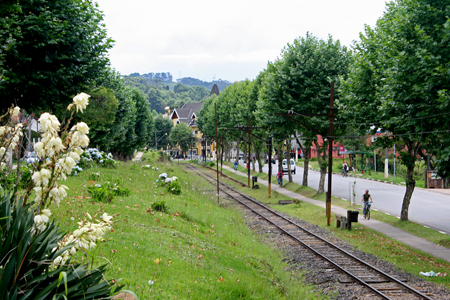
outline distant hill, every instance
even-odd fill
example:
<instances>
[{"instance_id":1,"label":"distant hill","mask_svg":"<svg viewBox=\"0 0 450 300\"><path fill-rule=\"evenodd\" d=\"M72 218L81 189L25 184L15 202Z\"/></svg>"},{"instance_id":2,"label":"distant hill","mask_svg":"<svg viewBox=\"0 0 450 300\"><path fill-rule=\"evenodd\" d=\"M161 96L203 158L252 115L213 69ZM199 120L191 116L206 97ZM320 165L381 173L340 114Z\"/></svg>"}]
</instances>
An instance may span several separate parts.
<instances>
[{"instance_id":1,"label":"distant hill","mask_svg":"<svg viewBox=\"0 0 450 300\"><path fill-rule=\"evenodd\" d=\"M185 78L180 78L176 80L177 83L181 83L188 86L200 86L205 88L211 91L214 82L216 83L220 92L228 86L232 84L232 83L226 80L219 79L216 81L207 82L202 80L190 77L183 77ZM146 74L134 73L130 74L129 77L140 77L146 79L148 84L154 81L161 81L165 84L169 85L172 91L174 84L169 84L173 82L173 77L170 72L155 73L151 72Z\"/></svg>"}]
</instances>

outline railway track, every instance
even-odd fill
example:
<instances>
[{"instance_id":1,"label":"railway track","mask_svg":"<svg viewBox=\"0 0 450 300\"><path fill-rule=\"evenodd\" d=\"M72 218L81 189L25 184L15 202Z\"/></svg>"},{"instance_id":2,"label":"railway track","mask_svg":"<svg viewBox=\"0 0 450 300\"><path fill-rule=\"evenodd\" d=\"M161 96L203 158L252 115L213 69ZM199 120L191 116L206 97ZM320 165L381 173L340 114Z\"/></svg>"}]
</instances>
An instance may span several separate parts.
<instances>
[{"instance_id":1,"label":"railway track","mask_svg":"<svg viewBox=\"0 0 450 300\"><path fill-rule=\"evenodd\" d=\"M269 223L275 228L295 241L298 245L300 251L306 249L320 259L322 267L328 271L335 272L341 282L356 283L364 287L364 298L373 299L431 299L432 294L425 291L420 291L413 287L408 285L400 279L388 274L332 243L310 231L262 203L244 194L223 182L219 182L219 190L251 211ZM186 166L212 184L216 185L216 178L191 165Z\"/></svg>"}]
</instances>

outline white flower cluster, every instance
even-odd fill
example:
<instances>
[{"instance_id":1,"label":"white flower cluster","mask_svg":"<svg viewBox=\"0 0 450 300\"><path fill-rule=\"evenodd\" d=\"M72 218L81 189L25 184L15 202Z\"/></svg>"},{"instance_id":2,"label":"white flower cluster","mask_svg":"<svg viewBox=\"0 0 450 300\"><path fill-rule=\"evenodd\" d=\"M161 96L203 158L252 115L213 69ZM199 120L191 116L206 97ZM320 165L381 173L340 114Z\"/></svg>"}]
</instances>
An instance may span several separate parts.
<instances>
[{"instance_id":1,"label":"white flower cluster","mask_svg":"<svg viewBox=\"0 0 450 300\"><path fill-rule=\"evenodd\" d=\"M34 218L34 226L33 231L37 231L35 230L41 231L41 232L45 230L47 226L46 224L47 224L51 215L51 211L48 209L43 209L39 215L35 215Z\"/></svg>"},{"instance_id":2,"label":"white flower cluster","mask_svg":"<svg viewBox=\"0 0 450 300\"><path fill-rule=\"evenodd\" d=\"M51 267L53 269L60 265L62 265L79 250L88 250L96 247L97 243L104 240L104 235L112 229L113 222L112 220L114 216L110 216L105 212L99 219L95 219L93 223L92 218L87 212L85 218L83 221L78 222L79 228L72 233L67 235L58 243L58 247L54 247L53 251L56 251L72 244L72 247L64 252L55 259Z\"/></svg>"},{"instance_id":3,"label":"white flower cluster","mask_svg":"<svg viewBox=\"0 0 450 300\"><path fill-rule=\"evenodd\" d=\"M35 185L34 190L36 194L35 202L42 202L44 206L47 198L59 205L61 200L67 196L66 190L69 189L64 185L57 184L57 180L66 180L67 174L71 174L73 169L76 165L76 162L80 160L80 156L83 152L82 148L87 147L89 143L89 139L87 135L89 128L84 122L80 122L73 126L65 140L65 145L59 134L61 124L55 116L48 113L43 113L39 119L40 127L43 131L41 141L35 144L35 149L43 164L39 165L41 169L34 172L32 178ZM69 105L69 108L74 105L79 109L77 102L81 101L75 96L73 104ZM80 107L82 112L86 105Z\"/></svg>"},{"instance_id":4,"label":"white flower cluster","mask_svg":"<svg viewBox=\"0 0 450 300\"><path fill-rule=\"evenodd\" d=\"M19 123L11 127L11 124L7 124L4 126L0 126L0 170L2 170L6 165L5 161L9 161L10 157L7 149L13 150L17 147L21 137L22 137L23 133L22 131L23 125L22 123ZM9 112L12 117L17 117L21 109L18 107L13 107Z\"/></svg>"},{"instance_id":5,"label":"white flower cluster","mask_svg":"<svg viewBox=\"0 0 450 300\"><path fill-rule=\"evenodd\" d=\"M85 109L89 102L88 101L90 95L88 95L84 93L78 93L73 99L73 103L68 106L68 110L70 110L75 106L78 113L79 109L82 113L84 108Z\"/></svg>"},{"instance_id":6,"label":"white flower cluster","mask_svg":"<svg viewBox=\"0 0 450 300\"><path fill-rule=\"evenodd\" d=\"M178 178L174 176L173 177L169 178L171 177L166 178L165 181L166 183L170 183L173 182L178 181Z\"/></svg>"}]
</instances>

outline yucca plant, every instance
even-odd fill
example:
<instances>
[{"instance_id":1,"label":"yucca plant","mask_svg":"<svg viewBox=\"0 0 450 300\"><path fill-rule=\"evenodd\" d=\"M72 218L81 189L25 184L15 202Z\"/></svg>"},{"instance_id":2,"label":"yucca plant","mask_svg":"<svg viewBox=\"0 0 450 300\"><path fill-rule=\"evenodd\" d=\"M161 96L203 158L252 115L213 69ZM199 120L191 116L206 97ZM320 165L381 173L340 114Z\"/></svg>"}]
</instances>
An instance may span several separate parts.
<instances>
[{"instance_id":1,"label":"yucca plant","mask_svg":"<svg viewBox=\"0 0 450 300\"><path fill-rule=\"evenodd\" d=\"M109 298L112 290L119 291L121 287L117 288L103 279L105 265L90 271L86 265L68 263L53 270L50 266L55 258L71 246L53 252L64 234L58 230L54 223L48 224L45 230L38 232L34 225L34 208L29 204L24 205L22 197L15 203L11 192L0 196L0 299L10 300L23 299L98 299Z\"/></svg>"}]
</instances>

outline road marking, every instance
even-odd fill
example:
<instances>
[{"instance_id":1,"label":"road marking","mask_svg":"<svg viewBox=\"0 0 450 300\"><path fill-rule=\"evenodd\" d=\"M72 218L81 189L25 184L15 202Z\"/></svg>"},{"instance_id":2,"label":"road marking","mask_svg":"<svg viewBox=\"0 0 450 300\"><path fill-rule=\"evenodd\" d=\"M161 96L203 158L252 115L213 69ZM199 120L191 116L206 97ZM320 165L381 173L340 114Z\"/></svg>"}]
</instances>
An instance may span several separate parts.
<instances>
[{"instance_id":1,"label":"road marking","mask_svg":"<svg viewBox=\"0 0 450 300\"><path fill-rule=\"evenodd\" d=\"M443 234L448 234L446 232L440 231L439 232Z\"/></svg>"}]
</instances>

